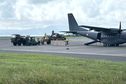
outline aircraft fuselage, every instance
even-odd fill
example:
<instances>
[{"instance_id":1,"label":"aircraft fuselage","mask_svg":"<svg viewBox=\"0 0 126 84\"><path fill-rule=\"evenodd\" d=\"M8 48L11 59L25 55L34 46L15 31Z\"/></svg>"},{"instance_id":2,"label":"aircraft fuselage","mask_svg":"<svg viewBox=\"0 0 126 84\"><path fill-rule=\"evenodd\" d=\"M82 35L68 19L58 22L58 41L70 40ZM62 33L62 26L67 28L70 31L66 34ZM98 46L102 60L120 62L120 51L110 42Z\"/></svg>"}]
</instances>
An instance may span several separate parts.
<instances>
[{"instance_id":1,"label":"aircraft fuselage","mask_svg":"<svg viewBox=\"0 0 126 84\"><path fill-rule=\"evenodd\" d=\"M119 34L111 35L101 34L101 37L100 42L103 43L104 46L118 46L120 44L126 43L126 32L123 32Z\"/></svg>"},{"instance_id":2,"label":"aircraft fuselage","mask_svg":"<svg viewBox=\"0 0 126 84\"><path fill-rule=\"evenodd\" d=\"M91 39L95 41L95 42L99 42L103 43L104 46L118 46L120 44L126 43L126 32L123 32L119 34L106 34L97 32L85 31L77 31L77 33L81 35ZM94 43L94 42L93 41L93 43Z\"/></svg>"}]
</instances>

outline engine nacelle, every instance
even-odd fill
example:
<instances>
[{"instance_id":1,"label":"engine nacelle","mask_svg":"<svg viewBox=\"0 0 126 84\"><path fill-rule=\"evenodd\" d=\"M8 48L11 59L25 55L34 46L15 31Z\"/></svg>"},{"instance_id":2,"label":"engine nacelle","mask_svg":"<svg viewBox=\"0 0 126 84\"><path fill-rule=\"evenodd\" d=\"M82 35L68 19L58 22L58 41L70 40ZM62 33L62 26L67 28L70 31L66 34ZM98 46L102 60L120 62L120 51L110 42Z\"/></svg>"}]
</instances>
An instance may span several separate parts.
<instances>
[{"instance_id":1,"label":"engine nacelle","mask_svg":"<svg viewBox=\"0 0 126 84\"><path fill-rule=\"evenodd\" d=\"M101 38L101 33L96 32L92 31L94 32L90 31L78 31L77 33L88 38L95 40L100 40Z\"/></svg>"}]
</instances>

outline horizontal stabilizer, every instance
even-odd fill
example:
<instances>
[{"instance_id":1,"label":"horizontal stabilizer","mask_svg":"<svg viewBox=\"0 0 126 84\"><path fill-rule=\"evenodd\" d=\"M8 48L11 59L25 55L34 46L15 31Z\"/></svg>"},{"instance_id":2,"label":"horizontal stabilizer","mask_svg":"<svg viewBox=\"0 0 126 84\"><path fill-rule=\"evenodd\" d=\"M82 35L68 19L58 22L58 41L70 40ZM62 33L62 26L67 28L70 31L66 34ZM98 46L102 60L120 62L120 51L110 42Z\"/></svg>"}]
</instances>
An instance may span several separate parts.
<instances>
[{"instance_id":1,"label":"horizontal stabilizer","mask_svg":"<svg viewBox=\"0 0 126 84\"><path fill-rule=\"evenodd\" d=\"M76 32L72 31L61 31L59 32L67 33L71 33L76 34Z\"/></svg>"}]
</instances>

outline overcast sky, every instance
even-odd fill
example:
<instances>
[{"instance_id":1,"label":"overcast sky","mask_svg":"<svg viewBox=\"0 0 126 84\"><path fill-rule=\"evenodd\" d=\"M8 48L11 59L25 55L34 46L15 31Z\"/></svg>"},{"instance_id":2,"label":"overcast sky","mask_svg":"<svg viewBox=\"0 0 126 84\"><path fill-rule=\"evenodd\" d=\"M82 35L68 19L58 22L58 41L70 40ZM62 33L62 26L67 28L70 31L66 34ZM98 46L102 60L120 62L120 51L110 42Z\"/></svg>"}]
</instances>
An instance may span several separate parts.
<instances>
[{"instance_id":1,"label":"overcast sky","mask_svg":"<svg viewBox=\"0 0 126 84\"><path fill-rule=\"evenodd\" d=\"M0 35L9 35L15 33L26 34L30 34L40 35L44 33L48 33L52 30L60 31L67 30L68 30L67 14L69 13L73 13L75 17L79 24L91 25L95 26L114 27L118 27L119 22L122 21L122 27L125 28L126 24L126 0L0 0Z\"/></svg>"}]
</instances>

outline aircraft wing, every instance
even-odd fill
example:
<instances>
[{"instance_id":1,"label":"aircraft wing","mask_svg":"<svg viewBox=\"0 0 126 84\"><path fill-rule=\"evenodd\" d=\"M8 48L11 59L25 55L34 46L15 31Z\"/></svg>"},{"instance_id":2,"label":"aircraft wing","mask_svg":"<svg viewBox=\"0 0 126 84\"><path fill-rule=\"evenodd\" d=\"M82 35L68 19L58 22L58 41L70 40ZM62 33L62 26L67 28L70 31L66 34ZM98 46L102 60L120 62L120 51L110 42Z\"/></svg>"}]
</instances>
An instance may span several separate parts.
<instances>
[{"instance_id":1,"label":"aircraft wing","mask_svg":"<svg viewBox=\"0 0 126 84\"><path fill-rule=\"evenodd\" d=\"M101 27L97 27L91 26L81 25L78 27L82 27L87 28L91 30L100 31L106 32L110 30L111 29Z\"/></svg>"},{"instance_id":2,"label":"aircraft wing","mask_svg":"<svg viewBox=\"0 0 126 84\"><path fill-rule=\"evenodd\" d=\"M94 31L102 32L108 34L109 33L113 34L114 32L114 34L119 32L119 29L115 28L109 28L99 27L89 26L83 25L78 26L80 27L87 28L91 30L96 30Z\"/></svg>"},{"instance_id":3,"label":"aircraft wing","mask_svg":"<svg viewBox=\"0 0 126 84\"><path fill-rule=\"evenodd\" d=\"M59 32L68 33L77 34L77 32L71 31L61 31Z\"/></svg>"}]
</instances>

